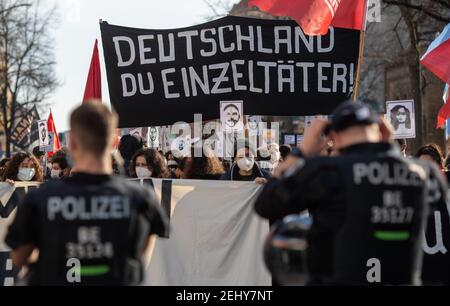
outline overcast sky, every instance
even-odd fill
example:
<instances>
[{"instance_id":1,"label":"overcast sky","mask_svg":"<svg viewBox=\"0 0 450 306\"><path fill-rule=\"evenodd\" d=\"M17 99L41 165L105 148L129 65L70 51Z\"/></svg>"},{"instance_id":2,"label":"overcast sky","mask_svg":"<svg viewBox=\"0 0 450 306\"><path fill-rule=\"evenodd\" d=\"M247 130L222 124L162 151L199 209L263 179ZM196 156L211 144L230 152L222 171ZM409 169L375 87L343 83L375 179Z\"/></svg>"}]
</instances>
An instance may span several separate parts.
<instances>
[{"instance_id":1,"label":"overcast sky","mask_svg":"<svg viewBox=\"0 0 450 306\"><path fill-rule=\"evenodd\" d=\"M56 73L63 85L58 89L50 100L55 121L58 132L66 131L69 127L68 121L70 112L80 104L83 94L95 39L100 39L99 18L112 24L153 29L175 28L189 26L204 22L212 13L209 7L201 0L70 0L44 0L45 5L57 4L59 9L60 23L53 29L55 36L55 52L57 63ZM109 96L107 92L107 86L106 75L104 69L103 52L100 48L102 70L103 99L109 101ZM47 113L40 115L47 116Z\"/></svg>"}]
</instances>

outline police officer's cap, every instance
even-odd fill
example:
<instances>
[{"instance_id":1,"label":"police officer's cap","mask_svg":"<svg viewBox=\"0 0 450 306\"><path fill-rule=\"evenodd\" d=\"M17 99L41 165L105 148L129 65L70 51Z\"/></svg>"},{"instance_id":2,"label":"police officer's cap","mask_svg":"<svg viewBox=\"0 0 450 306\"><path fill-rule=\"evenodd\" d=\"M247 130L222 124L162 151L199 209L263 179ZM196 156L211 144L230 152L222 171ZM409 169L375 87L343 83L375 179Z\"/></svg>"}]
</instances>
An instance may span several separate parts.
<instances>
[{"instance_id":1,"label":"police officer's cap","mask_svg":"<svg viewBox=\"0 0 450 306\"><path fill-rule=\"evenodd\" d=\"M380 118L369 106L364 104L360 102L347 101L338 106L335 110L331 116L330 123L328 127L326 132L333 131L339 132L353 126L360 126L369 125L380 122Z\"/></svg>"}]
</instances>

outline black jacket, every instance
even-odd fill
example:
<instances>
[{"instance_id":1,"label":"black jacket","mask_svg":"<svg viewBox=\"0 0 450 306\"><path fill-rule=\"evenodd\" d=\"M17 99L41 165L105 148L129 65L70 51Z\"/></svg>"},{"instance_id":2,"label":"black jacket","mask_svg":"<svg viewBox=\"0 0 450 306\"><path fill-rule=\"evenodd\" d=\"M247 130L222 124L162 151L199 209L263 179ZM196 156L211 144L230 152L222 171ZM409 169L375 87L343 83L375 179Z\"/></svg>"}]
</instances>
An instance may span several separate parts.
<instances>
[{"instance_id":1,"label":"black jacket","mask_svg":"<svg viewBox=\"0 0 450 306\"><path fill-rule=\"evenodd\" d=\"M372 258L380 259L382 267L382 283L397 284L412 284L413 273L418 267L416 263L423 223L427 215L427 209L430 208L429 223L427 231L428 241L432 242L434 229L433 212L446 210L445 194L447 190L446 183L439 171L433 165L419 161L403 159L396 147L386 143L365 143L346 148L338 158L318 157L299 162L299 167L292 175L281 180L270 180L255 203L255 209L262 217L279 219L291 214L297 214L304 210L309 210L314 222L309 235L308 264L313 284L326 283L332 281L349 284L367 284L368 260ZM425 254L423 275L427 281L446 283L450 272L448 253L431 255ZM447 229L444 235L444 244L449 247L450 234Z\"/></svg>"},{"instance_id":2,"label":"black jacket","mask_svg":"<svg viewBox=\"0 0 450 306\"><path fill-rule=\"evenodd\" d=\"M168 234L169 226L167 217L161 208L153 191L138 184L119 177L78 173L69 178L49 182L28 193L18 208L16 217L9 230L4 242L14 250L26 245L34 245L40 252L31 282L32 285L55 285L59 286L74 285L88 286L97 285L137 285L143 280L144 266L141 257L149 237L154 234L164 237ZM68 261L75 258L81 265L92 272L85 275L80 270L81 283L72 283L67 277L69 268Z\"/></svg>"},{"instance_id":3,"label":"black jacket","mask_svg":"<svg viewBox=\"0 0 450 306\"><path fill-rule=\"evenodd\" d=\"M231 168L231 169L224 174L222 175L221 180L228 181L234 181L238 180L239 167L234 162ZM260 177L264 178L269 179L271 178L271 174L267 171L260 168L256 162L254 164L252 176L248 179L252 181Z\"/></svg>"}]
</instances>

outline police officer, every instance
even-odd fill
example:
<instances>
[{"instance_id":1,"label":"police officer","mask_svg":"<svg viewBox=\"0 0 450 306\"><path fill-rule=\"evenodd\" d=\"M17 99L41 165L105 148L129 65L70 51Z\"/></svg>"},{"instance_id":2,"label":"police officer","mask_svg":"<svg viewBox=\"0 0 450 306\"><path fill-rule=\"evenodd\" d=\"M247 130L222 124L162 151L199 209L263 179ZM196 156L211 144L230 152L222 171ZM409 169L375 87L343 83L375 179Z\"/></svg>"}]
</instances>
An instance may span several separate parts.
<instances>
[{"instance_id":1,"label":"police officer","mask_svg":"<svg viewBox=\"0 0 450 306\"><path fill-rule=\"evenodd\" d=\"M353 284L357 285L380 284L415 284L413 277L419 267L420 239L428 205L445 207L446 184L436 168L431 164L403 158L397 146L389 143L390 133L383 121L366 106L360 103L346 102L336 109L330 122L319 119L312 124L301 147L275 170L275 179L268 182L255 204L256 211L263 217L279 219L308 209L314 220L309 236L308 262L311 284ZM317 157L327 140L323 135L328 133L340 155L334 157Z\"/></svg>"},{"instance_id":2,"label":"police officer","mask_svg":"<svg viewBox=\"0 0 450 306\"><path fill-rule=\"evenodd\" d=\"M11 257L15 266L19 268L27 264L30 256L36 248L40 253L32 274L30 284L35 285L129 285L141 283L143 268L141 257L148 245L149 237L153 234L165 236L168 230L167 220L157 203L154 193L136 184L119 177L112 177L111 151L113 144L114 131L117 125L117 116L100 103L89 103L79 107L71 115L70 153L74 161L74 175L69 178L49 182L38 189L28 193L23 203L19 206L16 218L10 228L5 240L12 250Z\"/></svg>"}]
</instances>

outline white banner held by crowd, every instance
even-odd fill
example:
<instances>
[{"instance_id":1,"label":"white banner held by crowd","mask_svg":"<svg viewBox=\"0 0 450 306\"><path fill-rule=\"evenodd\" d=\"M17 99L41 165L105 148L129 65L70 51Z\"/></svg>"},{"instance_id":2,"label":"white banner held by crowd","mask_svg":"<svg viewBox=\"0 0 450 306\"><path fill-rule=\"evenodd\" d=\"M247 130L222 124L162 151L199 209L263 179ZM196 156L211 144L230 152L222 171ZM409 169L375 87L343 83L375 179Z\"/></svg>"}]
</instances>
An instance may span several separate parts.
<instances>
[{"instance_id":1,"label":"white banner held by crowd","mask_svg":"<svg viewBox=\"0 0 450 306\"><path fill-rule=\"evenodd\" d=\"M171 184L170 206L163 200L166 210L170 211L171 234L169 239L157 239L154 246L152 255L148 255L148 261L145 284L155 286L271 286L271 278L263 263L263 248L264 242L269 232L269 226L268 222L259 218L254 212L253 204L261 188L253 183L209 181L176 180L171 181L153 180L155 191L159 198L167 196L168 184Z\"/></svg>"},{"instance_id":2,"label":"white banner held by crowd","mask_svg":"<svg viewBox=\"0 0 450 306\"><path fill-rule=\"evenodd\" d=\"M271 278L263 263L263 244L269 232L269 223L261 219L254 213L253 204L261 188L254 183L210 181L173 180L146 180L141 182L149 188L154 188L161 205L166 212L170 214L171 234L167 239L158 238L146 257L146 276L145 285L191 286L195 285L212 286L271 286ZM0 223L0 286L13 285L18 271L13 268L8 249L4 242L4 237L15 216L15 209L30 188L37 188L38 184L34 183L27 184L18 183L15 188L6 183L0 183L1 216Z\"/></svg>"}]
</instances>

